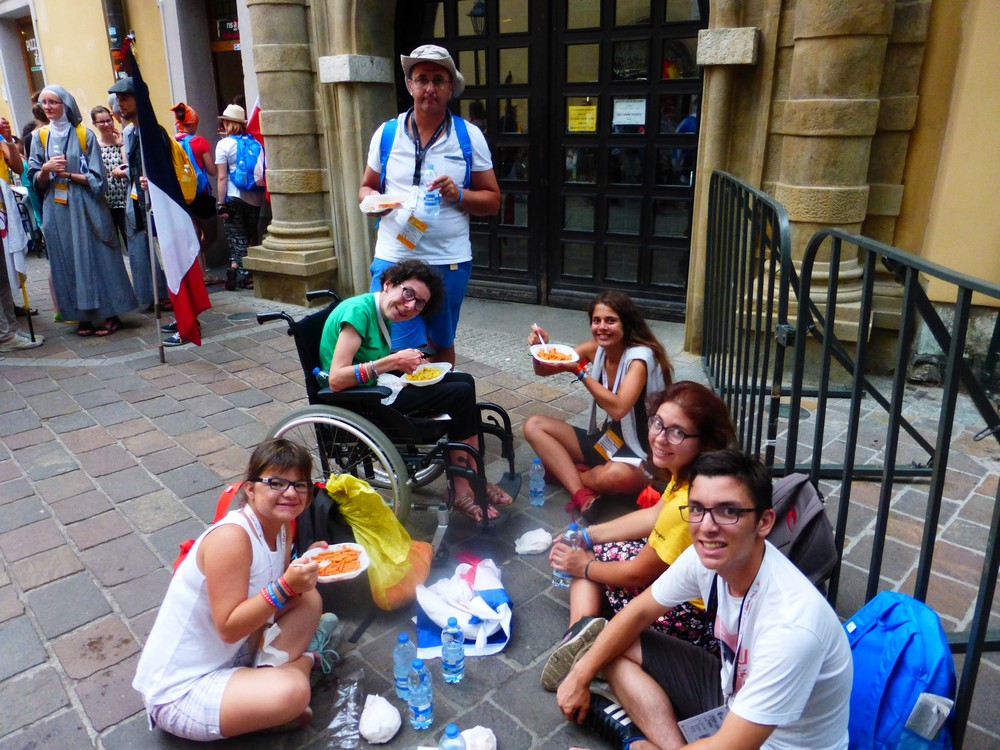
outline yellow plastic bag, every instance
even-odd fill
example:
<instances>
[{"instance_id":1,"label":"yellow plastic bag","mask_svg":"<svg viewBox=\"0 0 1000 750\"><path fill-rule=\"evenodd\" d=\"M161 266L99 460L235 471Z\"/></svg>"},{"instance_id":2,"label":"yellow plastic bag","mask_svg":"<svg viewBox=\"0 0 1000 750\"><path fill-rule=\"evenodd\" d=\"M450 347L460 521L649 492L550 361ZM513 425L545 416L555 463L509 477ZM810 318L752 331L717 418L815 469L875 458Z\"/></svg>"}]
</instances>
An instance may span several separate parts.
<instances>
[{"instance_id":1,"label":"yellow plastic bag","mask_svg":"<svg viewBox=\"0 0 1000 750\"><path fill-rule=\"evenodd\" d=\"M416 586L425 582L429 574L431 555L431 546L423 542L414 542L381 497L363 480L347 474L330 475L326 487L327 493L339 506L342 515L352 528L357 543L364 547L370 559L368 576L374 602L380 609L391 610L412 602L415 598Z\"/></svg>"}]
</instances>

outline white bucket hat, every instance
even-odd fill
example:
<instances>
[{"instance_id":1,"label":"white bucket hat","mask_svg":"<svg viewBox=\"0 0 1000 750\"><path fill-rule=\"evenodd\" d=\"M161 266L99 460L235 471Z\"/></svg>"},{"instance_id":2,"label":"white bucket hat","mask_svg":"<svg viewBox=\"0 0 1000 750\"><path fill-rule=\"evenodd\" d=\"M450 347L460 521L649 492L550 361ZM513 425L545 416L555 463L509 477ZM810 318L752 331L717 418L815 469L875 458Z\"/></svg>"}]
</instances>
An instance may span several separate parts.
<instances>
[{"instance_id":1,"label":"white bucket hat","mask_svg":"<svg viewBox=\"0 0 1000 750\"><path fill-rule=\"evenodd\" d=\"M446 69L452 75L453 91L453 97L458 98L464 90L465 86L464 78L457 68L453 59L446 49L437 45L427 44L418 47L412 51L410 55L400 55L402 67L405 77L409 78L412 67L419 62L427 62L436 64Z\"/></svg>"},{"instance_id":2,"label":"white bucket hat","mask_svg":"<svg viewBox=\"0 0 1000 750\"><path fill-rule=\"evenodd\" d=\"M218 119L231 121L241 124L247 124L246 114L244 108L238 105L230 104L225 109L222 115L219 116Z\"/></svg>"}]
</instances>

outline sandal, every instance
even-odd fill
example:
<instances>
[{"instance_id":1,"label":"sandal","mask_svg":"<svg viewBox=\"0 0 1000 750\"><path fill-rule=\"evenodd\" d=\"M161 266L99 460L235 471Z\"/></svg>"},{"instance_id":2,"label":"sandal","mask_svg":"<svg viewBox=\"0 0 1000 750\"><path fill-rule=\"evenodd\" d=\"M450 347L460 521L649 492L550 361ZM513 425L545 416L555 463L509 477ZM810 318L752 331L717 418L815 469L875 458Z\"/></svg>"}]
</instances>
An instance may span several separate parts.
<instances>
[{"instance_id":1,"label":"sandal","mask_svg":"<svg viewBox=\"0 0 1000 750\"><path fill-rule=\"evenodd\" d=\"M480 524L483 520L482 507L476 503L474 493L470 490L465 494L458 498L453 498L451 487L445 491L444 498L447 505L453 509L457 510L475 522ZM488 508L488 516L489 520L496 520L500 514L491 504Z\"/></svg>"},{"instance_id":2,"label":"sandal","mask_svg":"<svg viewBox=\"0 0 1000 750\"><path fill-rule=\"evenodd\" d=\"M105 323L103 327L94 331L94 335L103 337L114 333L121 329L122 325L120 319L116 316L106 319Z\"/></svg>"},{"instance_id":3,"label":"sandal","mask_svg":"<svg viewBox=\"0 0 1000 750\"><path fill-rule=\"evenodd\" d=\"M88 337L93 335L94 331L91 323L87 322L82 322L78 324L77 335L81 337Z\"/></svg>"},{"instance_id":4,"label":"sandal","mask_svg":"<svg viewBox=\"0 0 1000 750\"><path fill-rule=\"evenodd\" d=\"M513 498L506 492L497 485L489 482L486 486L486 492L490 503L495 506L499 507L510 506L513 502Z\"/></svg>"}]
</instances>

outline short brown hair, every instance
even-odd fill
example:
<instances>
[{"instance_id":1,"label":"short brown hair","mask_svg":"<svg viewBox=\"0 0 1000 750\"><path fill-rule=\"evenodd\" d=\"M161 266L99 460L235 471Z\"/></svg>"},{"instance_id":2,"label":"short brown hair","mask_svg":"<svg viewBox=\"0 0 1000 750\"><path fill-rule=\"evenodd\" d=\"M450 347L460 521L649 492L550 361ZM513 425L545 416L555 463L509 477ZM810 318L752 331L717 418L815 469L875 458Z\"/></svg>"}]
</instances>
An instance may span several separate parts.
<instances>
[{"instance_id":1,"label":"short brown hair","mask_svg":"<svg viewBox=\"0 0 1000 750\"><path fill-rule=\"evenodd\" d=\"M250 457L244 481L249 482L257 480L269 469L280 472L291 471L298 471L303 479L311 481L312 477L313 461L312 456L308 449L299 443L285 438L276 438L264 442L258 445ZM246 500L245 493L241 490L240 505L244 504ZM312 497L310 493L306 506L311 502Z\"/></svg>"}]
</instances>

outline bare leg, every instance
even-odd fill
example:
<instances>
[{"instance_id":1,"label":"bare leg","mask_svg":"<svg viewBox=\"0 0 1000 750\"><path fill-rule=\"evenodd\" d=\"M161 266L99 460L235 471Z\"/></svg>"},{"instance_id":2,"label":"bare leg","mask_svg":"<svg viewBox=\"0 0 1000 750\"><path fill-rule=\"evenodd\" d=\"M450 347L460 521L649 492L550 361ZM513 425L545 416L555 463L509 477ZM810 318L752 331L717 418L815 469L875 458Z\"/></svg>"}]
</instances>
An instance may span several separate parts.
<instances>
[{"instance_id":1,"label":"bare leg","mask_svg":"<svg viewBox=\"0 0 1000 750\"><path fill-rule=\"evenodd\" d=\"M637 741L630 746L630 750L674 750L687 744L678 726L675 712L669 698L656 680L641 668L641 646L638 639L618 658L605 668L604 674L615 695L632 720L643 732L647 742Z\"/></svg>"},{"instance_id":2,"label":"bare leg","mask_svg":"<svg viewBox=\"0 0 1000 750\"><path fill-rule=\"evenodd\" d=\"M603 598L603 585L583 578L574 578L570 587L570 625L576 623L582 616L599 616Z\"/></svg>"},{"instance_id":3,"label":"bare leg","mask_svg":"<svg viewBox=\"0 0 1000 750\"><path fill-rule=\"evenodd\" d=\"M476 464L470 455L464 451L451 451L449 454L449 460L454 464L461 466L468 466L471 470L476 470ZM455 497L460 499L473 492L471 486L468 480L462 477L456 477L453 481ZM478 436L474 435L464 440L460 441L477 450L479 449ZM489 506L489 518L494 519L499 517L499 513L493 506Z\"/></svg>"},{"instance_id":4,"label":"bare leg","mask_svg":"<svg viewBox=\"0 0 1000 750\"><path fill-rule=\"evenodd\" d=\"M624 463L611 461L580 475L583 486L593 490L601 495L639 493L648 483L641 468Z\"/></svg>"},{"instance_id":5,"label":"bare leg","mask_svg":"<svg viewBox=\"0 0 1000 750\"><path fill-rule=\"evenodd\" d=\"M523 428L525 437L548 471L555 476L571 495L585 486L575 464L583 462L583 456L580 450L575 431L571 425L546 416L534 415L526 420Z\"/></svg>"}]
</instances>

